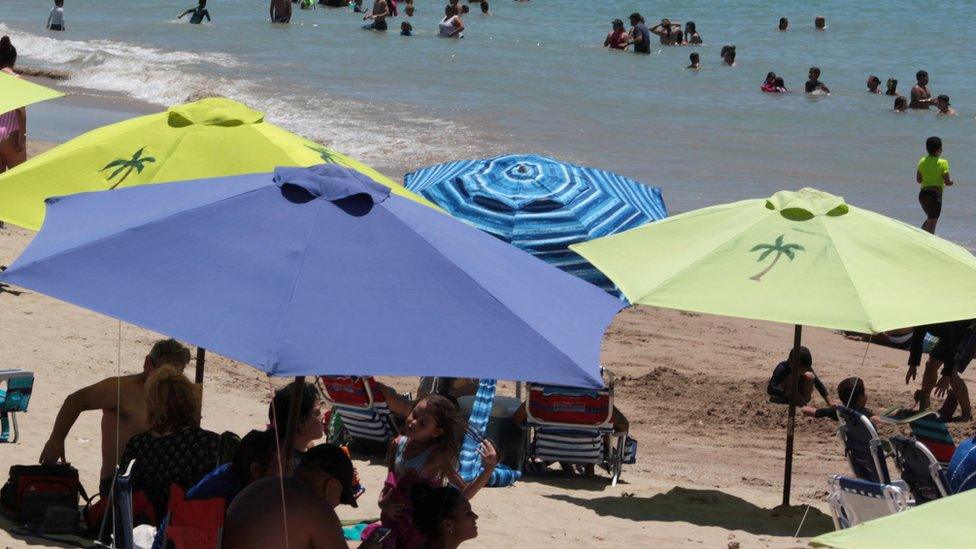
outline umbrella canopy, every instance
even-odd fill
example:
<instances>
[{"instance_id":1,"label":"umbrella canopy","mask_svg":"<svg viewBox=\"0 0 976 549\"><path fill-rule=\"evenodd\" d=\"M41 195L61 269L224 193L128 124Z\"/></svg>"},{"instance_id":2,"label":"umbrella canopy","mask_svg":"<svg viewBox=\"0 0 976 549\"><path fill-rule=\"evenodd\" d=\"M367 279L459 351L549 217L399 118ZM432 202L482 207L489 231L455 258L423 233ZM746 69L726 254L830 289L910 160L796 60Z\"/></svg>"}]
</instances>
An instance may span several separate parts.
<instances>
[{"instance_id":1,"label":"umbrella canopy","mask_svg":"<svg viewBox=\"0 0 976 549\"><path fill-rule=\"evenodd\" d=\"M574 165L538 155L506 155L487 159L452 162L425 168L406 175L403 181L406 187L433 202L452 215L473 225L607 291L616 291L613 283L583 258L568 249L569 245L631 229L668 216L660 190L606 171Z\"/></svg>"},{"instance_id":2,"label":"umbrella canopy","mask_svg":"<svg viewBox=\"0 0 976 549\"><path fill-rule=\"evenodd\" d=\"M277 376L328 374L421 375L528 380L574 386L602 387L598 363L602 334L622 304L596 288L433 209L403 198L355 171L331 165L308 168L278 168L275 172L76 195L49 200L49 217L38 236L0 279L202 346Z\"/></svg>"},{"instance_id":3,"label":"umbrella canopy","mask_svg":"<svg viewBox=\"0 0 976 549\"><path fill-rule=\"evenodd\" d=\"M209 98L173 107L164 112L135 118L93 130L33 158L14 169L0 176L0 219L33 230L40 228L44 218L44 199L89 191L100 191L148 184L272 171L276 166L308 166L328 162L352 168L393 189L394 193L430 204L368 166L264 121L264 114L227 98Z\"/></svg>"},{"instance_id":4,"label":"umbrella canopy","mask_svg":"<svg viewBox=\"0 0 976 549\"><path fill-rule=\"evenodd\" d=\"M782 191L767 199L749 200L691 211L624 233L571 247L612 279L631 302L714 314L846 330L871 334L898 328L976 317L976 259L964 248L887 217L846 204L842 198L809 188L796 192Z\"/></svg>"},{"instance_id":5,"label":"umbrella canopy","mask_svg":"<svg viewBox=\"0 0 976 549\"><path fill-rule=\"evenodd\" d=\"M0 72L0 113L4 113L43 101L64 96L65 94L56 90L33 83L24 79Z\"/></svg>"},{"instance_id":6,"label":"umbrella canopy","mask_svg":"<svg viewBox=\"0 0 976 549\"><path fill-rule=\"evenodd\" d=\"M923 547L942 548L969 546L976 537L976 521L972 520L976 513L976 489L929 502L895 514L869 521L851 528L822 535L810 540L814 547L831 547L840 549L915 549Z\"/></svg>"}]
</instances>

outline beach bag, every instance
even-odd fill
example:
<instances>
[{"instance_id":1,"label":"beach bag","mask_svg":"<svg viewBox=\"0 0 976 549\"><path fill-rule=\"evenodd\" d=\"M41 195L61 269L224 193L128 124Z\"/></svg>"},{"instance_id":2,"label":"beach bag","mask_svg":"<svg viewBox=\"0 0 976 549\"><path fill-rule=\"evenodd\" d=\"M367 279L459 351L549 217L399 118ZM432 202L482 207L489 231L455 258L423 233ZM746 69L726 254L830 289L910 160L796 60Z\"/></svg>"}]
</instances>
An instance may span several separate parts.
<instances>
[{"instance_id":1,"label":"beach bag","mask_svg":"<svg viewBox=\"0 0 976 549\"><path fill-rule=\"evenodd\" d=\"M14 465L10 467L9 477L0 491L0 502L6 514L16 521L26 523L39 523L43 521L48 508L61 507L77 510L80 495L84 493L80 483L78 470L68 464L53 464L51 465Z\"/></svg>"}]
</instances>

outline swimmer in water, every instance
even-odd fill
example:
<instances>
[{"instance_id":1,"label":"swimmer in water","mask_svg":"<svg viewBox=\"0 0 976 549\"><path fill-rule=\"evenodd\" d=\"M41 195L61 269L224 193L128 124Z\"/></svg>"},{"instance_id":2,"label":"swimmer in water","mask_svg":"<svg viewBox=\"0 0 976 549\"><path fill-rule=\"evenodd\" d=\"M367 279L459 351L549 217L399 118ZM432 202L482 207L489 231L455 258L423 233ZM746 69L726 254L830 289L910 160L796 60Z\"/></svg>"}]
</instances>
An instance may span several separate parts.
<instances>
[{"instance_id":1,"label":"swimmer in water","mask_svg":"<svg viewBox=\"0 0 976 549\"><path fill-rule=\"evenodd\" d=\"M826 85L819 81L819 78L821 74L821 70L817 67L811 67L808 72L808 80L805 85L805 93L817 93L830 94L830 90Z\"/></svg>"},{"instance_id":2,"label":"swimmer in water","mask_svg":"<svg viewBox=\"0 0 976 549\"><path fill-rule=\"evenodd\" d=\"M785 80L781 77L776 77L774 84L774 88L775 93L787 93L788 89L785 86Z\"/></svg>"},{"instance_id":3,"label":"swimmer in water","mask_svg":"<svg viewBox=\"0 0 976 549\"><path fill-rule=\"evenodd\" d=\"M405 8L405 12L408 17L413 17L415 12L415 8L413 2L411 1L407 3Z\"/></svg>"},{"instance_id":4,"label":"swimmer in water","mask_svg":"<svg viewBox=\"0 0 976 549\"><path fill-rule=\"evenodd\" d=\"M291 2L288 0L271 0L269 11L270 21L275 24L289 24L292 11Z\"/></svg>"},{"instance_id":5,"label":"swimmer in water","mask_svg":"<svg viewBox=\"0 0 976 549\"><path fill-rule=\"evenodd\" d=\"M957 115L957 112L951 108L950 103L950 99L948 95L942 94L936 98L935 104L938 109L938 115L947 115L952 116Z\"/></svg>"},{"instance_id":6,"label":"swimmer in water","mask_svg":"<svg viewBox=\"0 0 976 549\"><path fill-rule=\"evenodd\" d=\"M388 0L374 0L373 8L371 13L364 16L363 20L370 20L373 22L365 26L364 28L378 31L386 31L388 27L386 19L390 14Z\"/></svg>"},{"instance_id":7,"label":"swimmer in water","mask_svg":"<svg viewBox=\"0 0 976 549\"><path fill-rule=\"evenodd\" d=\"M817 15L814 22L815 26L815 30L822 31L826 30L826 24L825 17Z\"/></svg>"},{"instance_id":8,"label":"swimmer in water","mask_svg":"<svg viewBox=\"0 0 976 549\"><path fill-rule=\"evenodd\" d=\"M880 78L875 75L870 75L866 82L867 90L871 93L876 94L880 94L882 93L879 88L881 82Z\"/></svg>"},{"instance_id":9,"label":"swimmer in water","mask_svg":"<svg viewBox=\"0 0 976 549\"><path fill-rule=\"evenodd\" d=\"M897 91L898 80L894 78L889 78L886 83L886 90L885 95L898 97L901 95Z\"/></svg>"},{"instance_id":10,"label":"swimmer in water","mask_svg":"<svg viewBox=\"0 0 976 549\"><path fill-rule=\"evenodd\" d=\"M489 10L489 4L487 0L482 0L480 3L480 8L482 15L487 16L491 16L491 14Z\"/></svg>"},{"instance_id":11,"label":"swimmer in water","mask_svg":"<svg viewBox=\"0 0 976 549\"><path fill-rule=\"evenodd\" d=\"M789 23L787 18L782 16L779 20L778 26L778 30L781 31L787 31L788 29Z\"/></svg>"},{"instance_id":12,"label":"swimmer in water","mask_svg":"<svg viewBox=\"0 0 976 549\"><path fill-rule=\"evenodd\" d=\"M690 44L695 45L702 44L702 39L699 33L697 32L695 22L690 21L685 24L684 36L684 40L686 44Z\"/></svg>"},{"instance_id":13,"label":"swimmer in water","mask_svg":"<svg viewBox=\"0 0 976 549\"><path fill-rule=\"evenodd\" d=\"M612 20L612 29L605 38L603 46L614 50L626 50L628 45L628 36L623 22L619 19Z\"/></svg>"},{"instance_id":14,"label":"swimmer in water","mask_svg":"<svg viewBox=\"0 0 976 549\"><path fill-rule=\"evenodd\" d=\"M663 18L659 24L654 26L649 29L649 32L658 36L659 36L660 44L665 46L674 45L674 39L673 34L677 33L681 34L681 23L671 22L668 18Z\"/></svg>"},{"instance_id":15,"label":"swimmer in water","mask_svg":"<svg viewBox=\"0 0 976 549\"><path fill-rule=\"evenodd\" d=\"M763 84L761 85L760 90L766 93L775 93L775 81L777 76L773 71L768 72Z\"/></svg>"},{"instance_id":16,"label":"swimmer in water","mask_svg":"<svg viewBox=\"0 0 976 549\"><path fill-rule=\"evenodd\" d=\"M927 71L921 70L916 73L917 84L910 90L910 97L909 108L914 109L927 109L935 103L928 89L929 77Z\"/></svg>"},{"instance_id":17,"label":"swimmer in water","mask_svg":"<svg viewBox=\"0 0 976 549\"><path fill-rule=\"evenodd\" d=\"M189 23L193 24L201 24L205 16L207 22L212 22L211 17L206 7L207 0L199 0L199 3L197 7L189 9L179 15L177 19L181 19L185 16L192 13Z\"/></svg>"},{"instance_id":18,"label":"swimmer in water","mask_svg":"<svg viewBox=\"0 0 976 549\"><path fill-rule=\"evenodd\" d=\"M697 70L701 68L700 57L698 53L691 53L689 57L690 61L690 65L685 68L692 69Z\"/></svg>"},{"instance_id":19,"label":"swimmer in water","mask_svg":"<svg viewBox=\"0 0 976 549\"><path fill-rule=\"evenodd\" d=\"M735 61L736 53L736 46L732 45L725 45L721 50L721 56L725 64L730 67L735 67L736 65Z\"/></svg>"},{"instance_id":20,"label":"swimmer in water","mask_svg":"<svg viewBox=\"0 0 976 549\"><path fill-rule=\"evenodd\" d=\"M893 110L897 112L906 112L908 109L908 103L906 98L902 96L897 96L894 101L894 105Z\"/></svg>"},{"instance_id":21,"label":"swimmer in water","mask_svg":"<svg viewBox=\"0 0 976 549\"><path fill-rule=\"evenodd\" d=\"M406 21L401 22L401 28L400 35L405 36L412 36L412 25Z\"/></svg>"}]
</instances>

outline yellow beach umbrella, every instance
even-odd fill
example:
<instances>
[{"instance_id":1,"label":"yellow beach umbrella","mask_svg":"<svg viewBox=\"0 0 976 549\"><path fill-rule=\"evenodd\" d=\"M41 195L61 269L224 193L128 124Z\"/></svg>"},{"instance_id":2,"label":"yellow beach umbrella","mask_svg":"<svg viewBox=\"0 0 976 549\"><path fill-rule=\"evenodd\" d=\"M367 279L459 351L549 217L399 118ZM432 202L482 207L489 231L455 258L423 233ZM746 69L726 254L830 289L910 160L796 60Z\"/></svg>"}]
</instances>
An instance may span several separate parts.
<instances>
[{"instance_id":1,"label":"yellow beach umbrella","mask_svg":"<svg viewBox=\"0 0 976 549\"><path fill-rule=\"evenodd\" d=\"M43 101L64 96L65 94L56 90L33 83L24 79L15 77L0 71L0 113L4 113Z\"/></svg>"},{"instance_id":2,"label":"yellow beach umbrella","mask_svg":"<svg viewBox=\"0 0 976 549\"><path fill-rule=\"evenodd\" d=\"M569 247L598 268L621 289L630 302L705 313L795 324L794 349L800 346L801 324L872 334L888 330L976 317L976 258L964 248L896 220L845 203L842 198L810 188L796 192L780 191L771 197L709 207L666 218L626 232ZM783 504L789 501L795 407L789 407Z\"/></svg>"},{"instance_id":3,"label":"yellow beach umbrella","mask_svg":"<svg viewBox=\"0 0 976 549\"><path fill-rule=\"evenodd\" d=\"M279 166L307 166L324 163L334 163L356 170L391 188L393 192L432 207L430 203L366 165L264 121L264 114L227 98L210 98L173 107L164 112L135 118L93 130L33 158L0 176L0 220L38 231L44 219L44 200L50 197L148 184L264 172L269 172Z\"/></svg>"}]
</instances>

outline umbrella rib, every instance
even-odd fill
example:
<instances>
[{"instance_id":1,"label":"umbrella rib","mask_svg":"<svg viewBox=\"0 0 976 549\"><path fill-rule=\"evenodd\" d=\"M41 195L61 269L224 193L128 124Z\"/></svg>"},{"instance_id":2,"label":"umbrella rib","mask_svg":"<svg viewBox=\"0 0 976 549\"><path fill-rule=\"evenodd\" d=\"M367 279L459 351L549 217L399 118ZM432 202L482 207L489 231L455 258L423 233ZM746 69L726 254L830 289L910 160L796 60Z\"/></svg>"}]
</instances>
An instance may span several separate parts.
<instances>
[{"instance_id":1,"label":"umbrella rib","mask_svg":"<svg viewBox=\"0 0 976 549\"><path fill-rule=\"evenodd\" d=\"M431 249L439 256L444 258L447 264L459 272L490 297L493 301L497 303L515 319L519 323L526 327L549 345L551 349L555 350L558 354L562 356L588 379L591 379L588 373L574 360L564 353L565 352L509 308L466 271L460 268L451 261L442 253L440 249L428 240L420 231L412 230L423 242L427 246ZM398 223L404 226L407 230L411 230L408 224L407 224L391 209L386 210L396 219ZM602 330L605 332L609 324Z\"/></svg>"}]
</instances>

